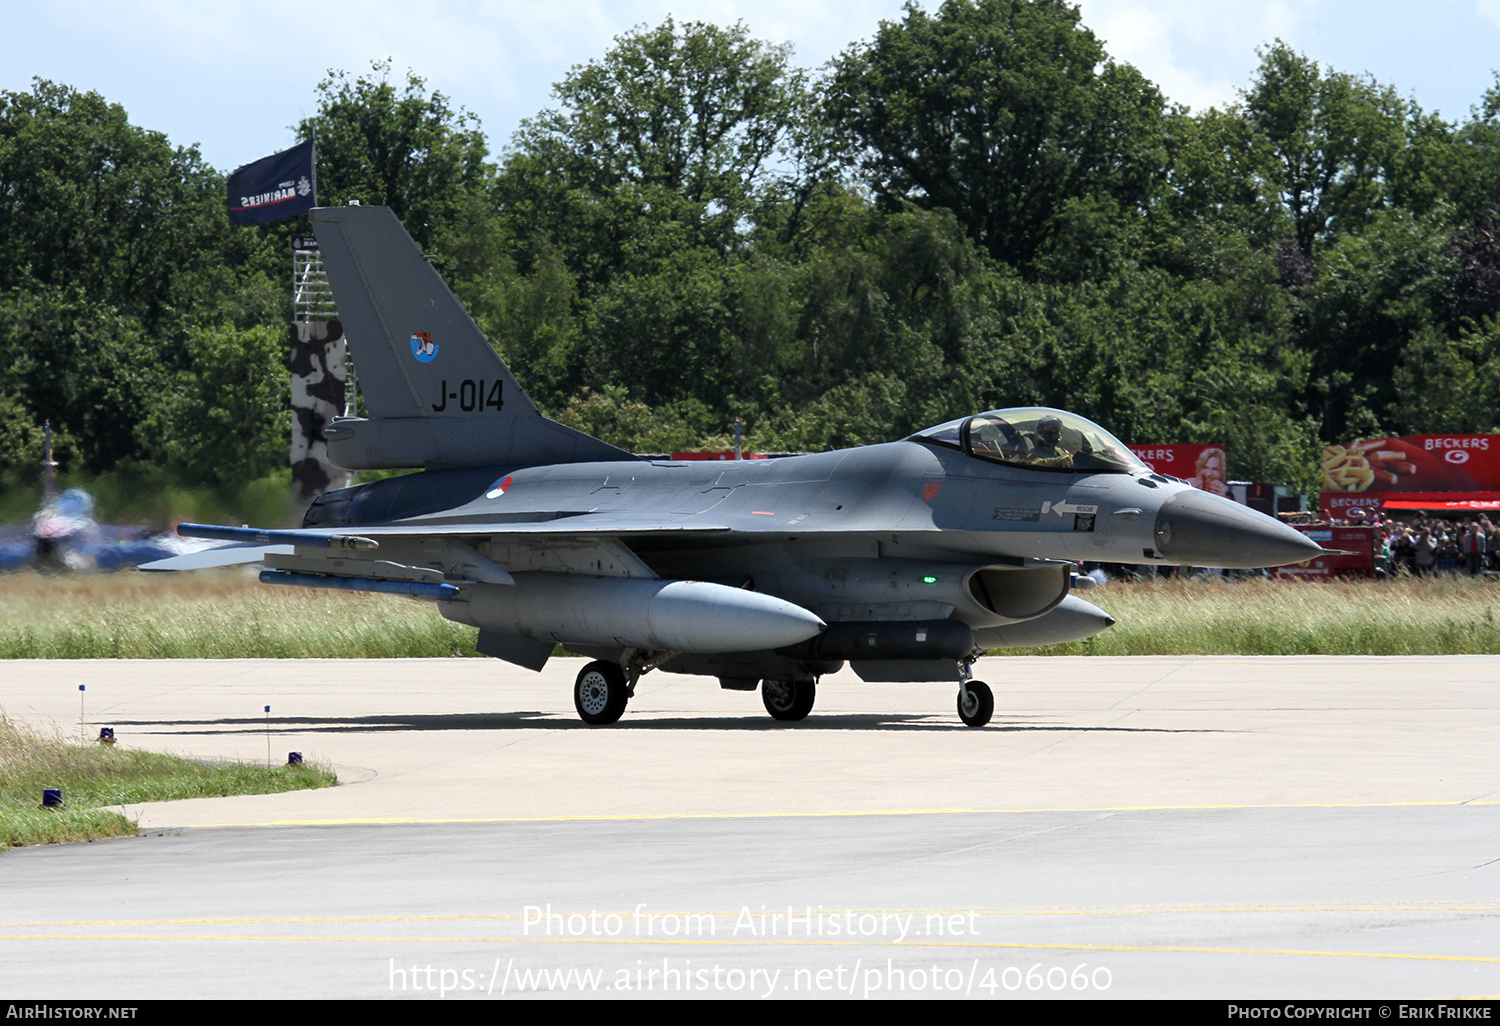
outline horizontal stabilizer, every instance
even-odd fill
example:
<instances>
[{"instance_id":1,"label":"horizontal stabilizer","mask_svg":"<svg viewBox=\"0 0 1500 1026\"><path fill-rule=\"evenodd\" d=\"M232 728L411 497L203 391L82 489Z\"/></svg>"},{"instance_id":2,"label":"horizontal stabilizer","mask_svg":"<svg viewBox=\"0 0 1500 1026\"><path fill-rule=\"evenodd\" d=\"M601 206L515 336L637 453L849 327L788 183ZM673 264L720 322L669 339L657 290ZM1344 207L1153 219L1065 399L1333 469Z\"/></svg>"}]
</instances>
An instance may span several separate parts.
<instances>
[{"instance_id":1,"label":"horizontal stabilizer","mask_svg":"<svg viewBox=\"0 0 1500 1026\"><path fill-rule=\"evenodd\" d=\"M261 562L267 555L291 555L295 550L290 544L233 544L165 558L140 565L138 569L148 571L188 571Z\"/></svg>"}]
</instances>

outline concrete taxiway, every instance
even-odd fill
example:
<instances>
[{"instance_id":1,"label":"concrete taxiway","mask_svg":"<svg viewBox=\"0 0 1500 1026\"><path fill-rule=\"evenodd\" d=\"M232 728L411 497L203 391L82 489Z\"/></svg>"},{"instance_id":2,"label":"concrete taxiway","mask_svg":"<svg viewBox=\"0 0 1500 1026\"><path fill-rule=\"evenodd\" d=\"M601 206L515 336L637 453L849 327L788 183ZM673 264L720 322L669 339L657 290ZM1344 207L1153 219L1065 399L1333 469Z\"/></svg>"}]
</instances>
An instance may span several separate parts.
<instances>
[{"instance_id":1,"label":"concrete taxiway","mask_svg":"<svg viewBox=\"0 0 1500 1026\"><path fill-rule=\"evenodd\" d=\"M77 731L82 683L87 734L110 724L122 743L206 757L267 758L282 761L290 750L334 764L345 785L333 790L136 807L146 838L0 853L0 991L24 997L301 996L495 996L520 992L799 996L1456 997L1500 994L1500 658L1162 658L986 659L978 672L996 688L996 719L982 731L961 726L948 685L864 685L848 673L824 679L812 717L792 726L770 720L753 694L720 691L707 679L650 674L619 725L587 729L572 712L570 684L580 662L556 659L538 676L489 660L0 662L0 705L9 716Z\"/></svg>"}]
</instances>

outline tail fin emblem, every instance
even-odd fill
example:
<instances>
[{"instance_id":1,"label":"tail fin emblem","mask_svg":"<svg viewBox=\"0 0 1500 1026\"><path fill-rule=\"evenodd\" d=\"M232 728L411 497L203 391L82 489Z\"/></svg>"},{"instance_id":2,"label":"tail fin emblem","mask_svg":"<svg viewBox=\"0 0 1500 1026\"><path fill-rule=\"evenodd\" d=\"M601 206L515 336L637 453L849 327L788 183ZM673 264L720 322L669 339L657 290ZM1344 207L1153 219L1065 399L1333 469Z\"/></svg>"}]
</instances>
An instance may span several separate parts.
<instances>
[{"instance_id":1,"label":"tail fin emblem","mask_svg":"<svg viewBox=\"0 0 1500 1026\"><path fill-rule=\"evenodd\" d=\"M413 356L421 363L429 363L434 360L439 350L439 346L432 341L428 332L411 332L410 343Z\"/></svg>"}]
</instances>

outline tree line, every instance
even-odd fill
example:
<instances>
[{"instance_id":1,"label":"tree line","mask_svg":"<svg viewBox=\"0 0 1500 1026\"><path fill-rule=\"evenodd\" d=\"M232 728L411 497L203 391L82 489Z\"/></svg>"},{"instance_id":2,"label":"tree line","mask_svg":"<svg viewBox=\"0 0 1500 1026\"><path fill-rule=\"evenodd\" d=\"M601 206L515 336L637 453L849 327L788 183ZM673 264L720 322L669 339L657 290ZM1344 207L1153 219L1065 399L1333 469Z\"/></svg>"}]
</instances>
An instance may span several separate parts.
<instances>
[{"instance_id":1,"label":"tree line","mask_svg":"<svg viewBox=\"0 0 1500 1026\"><path fill-rule=\"evenodd\" d=\"M1114 60L1064 0L949 0L932 14L913 5L816 72L798 67L789 47L755 39L745 27L669 21L631 31L555 85L553 106L524 121L504 148L492 154L478 119L414 74L332 72L317 88L316 110L295 132L317 139L320 202L391 205L546 413L636 452L724 446L735 415L756 450L811 450L884 441L968 412L1020 404L1064 407L1096 420L1128 441L1227 442L1232 476L1314 488L1320 442L1400 433L1496 431L1500 394L1500 83L1460 121L1443 120L1372 77L1338 71L1273 40L1233 105L1196 112L1172 105L1135 67ZM224 213L224 174L96 95L38 79L30 91L0 94L0 468L23 470L39 458L40 419L51 417L69 460L94 472L149 464L215 486L270 473L286 462L289 245L306 220L231 229Z\"/></svg>"}]
</instances>

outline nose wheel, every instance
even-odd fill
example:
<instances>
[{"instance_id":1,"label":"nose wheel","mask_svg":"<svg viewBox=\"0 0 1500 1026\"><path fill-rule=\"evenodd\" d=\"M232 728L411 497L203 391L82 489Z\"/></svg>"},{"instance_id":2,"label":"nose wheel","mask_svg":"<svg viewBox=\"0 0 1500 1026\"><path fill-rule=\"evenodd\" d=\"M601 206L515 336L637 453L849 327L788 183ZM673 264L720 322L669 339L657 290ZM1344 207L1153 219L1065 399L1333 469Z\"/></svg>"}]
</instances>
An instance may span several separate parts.
<instances>
[{"instance_id":1,"label":"nose wheel","mask_svg":"<svg viewBox=\"0 0 1500 1026\"><path fill-rule=\"evenodd\" d=\"M990 721L994 708L994 699L992 691L985 682L970 680L961 684L957 700L958 715L964 724L970 727L982 727Z\"/></svg>"},{"instance_id":2,"label":"nose wheel","mask_svg":"<svg viewBox=\"0 0 1500 1026\"><path fill-rule=\"evenodd\" d=\"M810 713L815 701L815 682L810 680L777 680L765 679L761 686L763 702L768 713L779 721L800 721Z\"/></svg>"},{"instance_id":3,"label":"nose wheel","mask_svg":"<svg viewBox=\"0 0 1500 1026\"><path fill-rule=\"evenodd\" d=\"M618 721L625 710L629 694L625 674L617 664L604 661L595 661L586 665L576 678L574 692L575 706L582 720L589 725L609 725Z\"/></svg>"}]
</instances>

